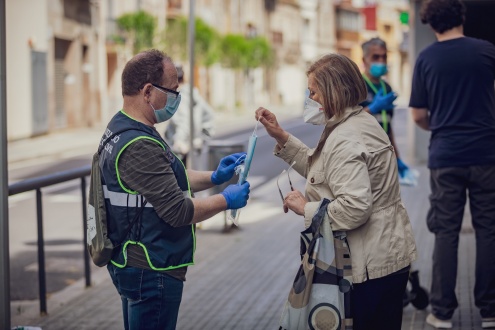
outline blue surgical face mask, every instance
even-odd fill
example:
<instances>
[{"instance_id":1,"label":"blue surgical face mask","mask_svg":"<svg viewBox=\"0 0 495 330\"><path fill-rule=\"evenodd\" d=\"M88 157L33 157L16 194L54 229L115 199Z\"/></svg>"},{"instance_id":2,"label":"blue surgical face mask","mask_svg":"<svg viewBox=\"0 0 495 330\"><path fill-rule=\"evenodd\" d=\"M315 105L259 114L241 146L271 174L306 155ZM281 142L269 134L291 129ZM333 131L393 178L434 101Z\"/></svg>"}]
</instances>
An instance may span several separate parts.
<instances>
[{"instance_id":1,"label":"blue surgical face mask","mask_svg":"<svg viewBox=\"0 0 495 330\"><path fill-rule=\"evenodd\" d=\"M150 105L154 111L156 122L159 123L169 120L176 112L181 101L181 94L177 95L163 91L157 87L153 87L163 93L167 94L167 101L164 107L160 109L155 109L150 102Z\"/></svg>"},{"instance_id":2,"label":"blue surgical face mask","mask_svg":"<svg viewBox=\"0 0 495 330\"><path fill-rule=\"evenodd\" d=\"M375 62L373 63L371 63L370 70L370 74L376 78L378 78L386 74L388 71L387 65L383 63Z\"/></svg>"}]
</instances>

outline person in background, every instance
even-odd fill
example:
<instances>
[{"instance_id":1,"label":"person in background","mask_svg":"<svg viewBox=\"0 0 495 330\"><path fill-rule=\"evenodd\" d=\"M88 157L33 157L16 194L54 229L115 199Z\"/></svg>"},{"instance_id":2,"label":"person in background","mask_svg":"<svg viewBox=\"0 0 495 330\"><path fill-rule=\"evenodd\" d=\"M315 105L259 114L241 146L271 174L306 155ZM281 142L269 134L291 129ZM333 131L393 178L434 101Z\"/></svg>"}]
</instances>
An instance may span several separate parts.
<instances>
[{"instance_id":1,"label":"person in background","mask_svg":"<svg viewBox=\"0 0 495 330\"><path fill-rule=\"evenodd\" d=\"M427 217L428 228L435 236L433 255L431 292L430 297L431 311L425 322L437 328L453 328L452 317L458 305L455 291L457 276L459 234L461 230L467 193L469 197L472 222L476 238L476 256L474 298L481 315L483 328L495 328L495 94L494 86L495 76L495 46L489 42L463 36L463 26L465 15L465 6L458 0L429 0L423 2L420 12L421 21L433 28L437 41L420 52L415 64L410 101L412 116L418 126L431 132L428 163L430 171L430 207Z\"/></svg>"},{"instance_id":2,"label":"person in background","mask_svg":"<svg viewBox=\"0 0 495 330\"><path fill-rule=\"evenodd\" d=\"M323 198L331 201L326 210L333 231L345 231L352 257L352 271L351 312L354 330L369 330L400 329L402 320L402 301L408 280L410 265L416 258L416 248L411 225L405 208L401 200L397 169L396 155L388 137L378 123L358 105L366 98L367 93L365 83L356 64L343 55L329 54L314 62L307 71L309 96L306 102L304 117L305 122L325 126L316 148L310 148L280 126L274 113L264 108L257 109L255 116L266 129L268 133L276 142L274 153L294 168L301 175L307 179L305 195L298 190L290 191L284 196L284 211L291 210L302 217L307 228L311 225L311 221Z\"/></svg>"},{"instance_id":3,"label":"person in background","mask_svg":"<svg viewBox=\"0 0 495 330\"><path fill-rule=\"evenodd\" d=\"M170 119L175 113L181 101L181 94L177 92L178 84L177 71L170 57L158 50L148 50L135 55L125 66L122 75L123 108L111 119L101 141L115 134L102 152L100 160L101 177L104 188L109 238L114 242L123 242L114 249L111 261L107 266L108 270L121 299L125 329L175 329L180 305L187 267L194 264L195 240L195 224L227 209L237 209L245 206L249 197L249 183L228 186L221 193L199 199L194 197L193 193L224 183L232 178L236 164L246 153L239 153L223 157L216 171L199 171L187 170L163 140L153 125ZM130 222L141 213L134 224Z\"/></svg>"},{"instance_id":4,"label":"person in background","mask_svg":"<svg viewBox=\"0 0 495 330\"><path fill-rule=\"evenodd\" d=\"M170 120L164 134L165 139L171 146L174 153L179 156L185 165L190 151L190 85L184 83L184 74L182 66L176 66L178 74L179 87L182 97L181 103L177 112ZM210 105L203 98L195 87L193 91L194 103L194 141L193 139L194 152L200 153L205 139L210 138L214 133L214 112Z\"/></svg>"},{"instance_id":5,"label":"person in background","mask_svg":"<svg viewBox=\"0 0 495 330\"><path fill-rule=\"evenodd\" d=\"M395 105L393 103L398 95L393 91L391 87L382 77L387 74L388 70L387 65L387 47L385 41L379 38L372 38L362 44L363 60L365 70L362 75L366 83L367 91L367 99L361 103L365 110L374 116L387 134L396 153L399 175L402 179L408 167L401 159L396 145L391 123L393 118Z\"/></svg>"}]
</instances>

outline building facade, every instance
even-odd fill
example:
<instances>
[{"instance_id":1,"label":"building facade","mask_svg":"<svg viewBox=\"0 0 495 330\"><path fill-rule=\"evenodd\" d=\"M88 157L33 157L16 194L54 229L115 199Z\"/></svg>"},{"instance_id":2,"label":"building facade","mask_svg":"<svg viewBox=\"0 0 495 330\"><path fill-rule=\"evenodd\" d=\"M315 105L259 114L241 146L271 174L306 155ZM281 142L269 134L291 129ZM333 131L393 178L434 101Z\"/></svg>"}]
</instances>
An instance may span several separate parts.
<instances>
[{"instance_id":1,"label":"building facade","mask_svg":"<svg viewBox=\"0 0 495 330\"><path fill-rule=\"evenodd\" d=\"M101 67L101 50L104 45L104 39L101 34L99 19L99 6L97 2L70 0L46 0L34 1L22 0L18 1L10 0L6 2L7 20L7 88L8 140L18 139L47 133L54 130L96 125L100 122L102 110L100 77ZM22 17L28 12L35 12L28 25Z\"/></svg>"},{"instance_id":2,"label":"building facade","mask_svg":"<svg viewBox=\"0 0 495 330\"><path fill-rule=\"evenodd\" d=\"M8 140L24 139L61 130L96 126L105 124L122 105L120 74L126 62L133 54L130 38L117 28L116 19L123 14L144 10L156 17L158 42L160 33L166 27L167 21L189 13L189 0L36 0L6 0L7 62L7 104ZM206 95L217 111L241 111L261 105L270 106L293 106L302 112L302 104L307 83L305 73L308 65L320 55L337 50L335 2L326 0L196 0L196 15L224 35L230 33L266 37L274 51L274 60L271 66L263 66L247 70L236 70L224 67L218 63L208 68L198 66L195 73L196 83L202 93ZM36 12L27 25L24 17L26 12ZM186 70L187 75L187 61L183 60ZM116 42L119 38L125 42Z\"/></svg>"}]
</instances>

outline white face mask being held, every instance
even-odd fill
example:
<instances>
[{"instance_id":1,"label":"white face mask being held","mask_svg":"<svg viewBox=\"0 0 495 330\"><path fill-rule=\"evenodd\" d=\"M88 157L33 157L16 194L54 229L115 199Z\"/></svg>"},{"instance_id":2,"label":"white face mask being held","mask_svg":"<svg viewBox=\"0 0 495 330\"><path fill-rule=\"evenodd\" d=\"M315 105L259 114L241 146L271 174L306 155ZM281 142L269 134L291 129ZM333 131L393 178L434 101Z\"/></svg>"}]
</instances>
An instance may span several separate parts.
<instances>
[{"instance_id":1,"label":"white face mask being held","mask_svg":"<svg viewBox=\"0 0 495 330\"><path fill-rule=\"evenodd\" d=\"M327 121L323 107L321 104L313 100L308 96L305 101L304 108L303 116L306 123L310 123L316 125L324 125Z\"/></svg>"}]
</instances>

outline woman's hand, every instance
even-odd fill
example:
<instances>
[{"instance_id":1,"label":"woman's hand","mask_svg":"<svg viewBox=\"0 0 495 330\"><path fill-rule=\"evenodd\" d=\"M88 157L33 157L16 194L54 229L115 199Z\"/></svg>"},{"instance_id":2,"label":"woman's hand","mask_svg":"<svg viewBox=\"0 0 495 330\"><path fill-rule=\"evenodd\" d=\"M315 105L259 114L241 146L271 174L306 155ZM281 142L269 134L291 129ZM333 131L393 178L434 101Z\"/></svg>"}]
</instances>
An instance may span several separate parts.
<instances>
[{"instance_id":1,"label":"woman's hand","mask_svg":"<svg viewBox=\"0 0 495 330\"><path fill-rule=\"evenodd\" d=\"M265 128L268 134L275 139L280 147L283 147L289 138L289 134L284 130L280 126L276 118L275 114L264 108L260 107L255 112L255 118L261 122Z\"/></svg>"},{"instance_id":2,"label":"woman's hand","mask_svg":"<svg viewBox=\"0 0 495 330\"><path fill-rule=\"evenodd\" d=\"M304 216L304 208L307 202L308 202L301 192L297 190L295 190L290 192L285 196L283 207L284 205L284 212L287 213L289 209L290 210L299 215Z\"/></svg>"}]
</instances>

